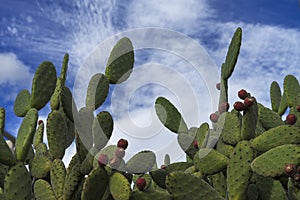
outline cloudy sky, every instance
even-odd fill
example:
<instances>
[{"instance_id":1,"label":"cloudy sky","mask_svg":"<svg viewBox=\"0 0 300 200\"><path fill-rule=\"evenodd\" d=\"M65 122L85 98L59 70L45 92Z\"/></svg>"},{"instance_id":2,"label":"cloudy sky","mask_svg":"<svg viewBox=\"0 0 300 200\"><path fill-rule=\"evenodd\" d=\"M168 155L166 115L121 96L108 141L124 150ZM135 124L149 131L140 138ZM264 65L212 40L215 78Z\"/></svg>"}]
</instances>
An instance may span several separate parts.
<instances>
[{"instance_id":1,"label":"cloudy sky","mask_svg":"<svg viewBox=\"0 0 300 200\"><path fill-rule=\"evenodd\" d=\"M243 30L243 38L240 56L234 73L229 83L231 105L237 99L236 94L238 90L244 88L257 97L258 101L270 107L269 96L269 87L272 81L276 80L282 85L284 76L291 73L300 79L300 12L298 0L254 1L242 0L238 1L196 0L152 1L131 0L121 1L64 0L60 1L38 0L0 0L0 105L7 109L6 129L15 136L21 120L13 115L13 102L20 89L30 89L30 84L35 70L42 61L49 60L53 62L59 72L64 53L70 53L70 67L67 84L74 91L79 107L84 106L85 87L93 73L104 72L106 59L114 43L123 35L131 38L135 49L135 71L126 83L111 88L110 97L100 110L109 110L115 119L115 128L112 143L123 137L128 138L131 144L128 149L129 155L139 150L150 149L159 153L159 160L166 153L170 153L173 160L182 157L173 134L161 126L156 117L153 108L156 96L166 96L175 104L182 113L189 127L198 126L203 122L208 120L209 114L215 110L213 101L218 98L213 90L221 65L224 60L230 40L236 28L240 26ZM45 119L48 107L40 112L40 118Z\"/></svg>"}]
</instances>

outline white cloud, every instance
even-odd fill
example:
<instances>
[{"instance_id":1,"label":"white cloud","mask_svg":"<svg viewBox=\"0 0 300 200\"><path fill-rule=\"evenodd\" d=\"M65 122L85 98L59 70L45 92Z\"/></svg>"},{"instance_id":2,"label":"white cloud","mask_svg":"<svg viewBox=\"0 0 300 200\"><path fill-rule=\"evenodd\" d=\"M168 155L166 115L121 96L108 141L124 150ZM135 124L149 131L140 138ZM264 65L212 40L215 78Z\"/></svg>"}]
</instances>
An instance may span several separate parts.
<instances>
[{"instance_id":1,"label":"white cloud","mask_svg":"<svg viewBox=\"0 0 300 200\"><path fill-rule=\"evenodd\" d=\"M9 88L10 93L4 92L0 93L1 98L4 102L12 100L16 97L17 92L20 90L20 86L22 86L22 88L28 88L29 85L31 80L32 75L30 72L30 67L26 65L20 60L18 58L15 53L0 53L0 87L4 88Z\"/></svg>"}]
</instances>

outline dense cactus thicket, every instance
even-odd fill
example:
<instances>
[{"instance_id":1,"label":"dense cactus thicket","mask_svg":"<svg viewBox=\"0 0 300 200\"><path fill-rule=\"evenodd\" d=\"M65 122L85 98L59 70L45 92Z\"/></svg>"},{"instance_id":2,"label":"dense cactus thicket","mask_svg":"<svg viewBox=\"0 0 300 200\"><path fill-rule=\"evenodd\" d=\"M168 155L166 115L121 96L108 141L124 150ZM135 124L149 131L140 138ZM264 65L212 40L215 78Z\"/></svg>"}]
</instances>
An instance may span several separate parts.
<instances>
[{"instance_id":1,"label":"dense cactus thicket","mask_svg":"<svg viewBox=\"0 0 300 200\"><path fill-rule=\"evenodd\" d=\"M101 108L108 95L111 84L118 84L128 80L134 64L134 50L130 40L126 38L120 39L112 50L108 60L105 72L100 72L91 77L87 90L85 107L78 109L70 90L66 85L68 62L69 56L65 55L59 77L54 66L50 61L43 62L38 68L32 81L31 92L24 90L20 91L15 101L14 108L15 114L23 119L18 132L14 147L9 147L4 135L5 123L5 108L0 108L0 180L0 200L22 200L26 199L51 200L69 200L73 199L96 200L116 199L115 200L143 199L160 200L205 199L209 200L222 199L236 200L243 199L256 200L283 199L300 200L300 119L300 88L298 80L290 74L284 78L283 93L278 83L274 81L270 85L271 109L259 103L254 96L242 88L236 95L241 99L230 106L228 99L228 81L234 70L239 54L243 32L239 27L234 34L227 53L226 59L221 68L221 79L217 86L220 91L218 111L210 115L212 126L205 122L197 127L188 127L180 113L168 99L159 96L155 102L156 114L164 126L177 135L179 145L186 152L187 162L170 163L170 157L166 154L164 164L157 168L155 153L147 150L142 151L130 158L127 162L123 159L130 141L121 138L116 145L107 145L113 131L114 124L111 114ZM67 168L62 161L66 150L75 140L76 152ZM51 111L48 115L46 123L39 119L39 110L46 106L50 104ZM42 139L46 133L48 144ZM286 119L282 116L289 111Z\"/></svg>"}]
</instances>

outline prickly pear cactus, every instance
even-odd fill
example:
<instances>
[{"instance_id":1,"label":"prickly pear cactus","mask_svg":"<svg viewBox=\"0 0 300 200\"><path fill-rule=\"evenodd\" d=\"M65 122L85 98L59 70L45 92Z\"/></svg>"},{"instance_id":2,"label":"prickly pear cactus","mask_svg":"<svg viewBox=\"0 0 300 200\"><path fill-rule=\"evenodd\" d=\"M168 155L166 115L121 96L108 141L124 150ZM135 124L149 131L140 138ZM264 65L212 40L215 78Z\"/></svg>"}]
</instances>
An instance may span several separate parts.
<instances>
[{"instance_id":1,"label":"prickly pear cactus","mask_svg":"<svg viewBox=\"0 0 300 200\"><path fill-rule=\"evenodd\" d=\"M110 200L195 199L225 199L229 200L243 199L260 200L279 199L300 200L300 86L295 76L287 74L281 87L275 80L270 87L270 107L263 105L252 95L244 89L239 91L237 96L243 100L233 104L233 109L229 110L230 106L228 88L229 79L234 72L241 46L242 31L239 27L235 32L230 43L226 59L221 68L219 107L210 117L211 123L205 122L199 126L189 127L176 107L166 97L159 97L154 100L157 117L167 129L176 134L178 144L186 154L187 161L171 163L171 158L167 153L163 165L158 168L156 153L145 149L126 159L128 142L124 137L115 144L110 144L110 138L113 138L114 123L113 116L102 108L107 99L111 85L121 83L128 79L133 69L134 61L134 51L131 41L126 37L119 40L113 48L107 62L105 72L98 72L91 77L87 89L85 107L77 108L72 92L66 85L69 55L64 55L60 76L57 78L55 66L49 61L43 62L38 68L32 81L31 93L27 90L21 90L17 96L14 105L14 113L23 119L14 143L6 140L5 123L5 109L0 107L0 200L36 199L74 200L106 199ZM73 142L76 146L76 153L66 167L62 160L67 149ZM38 112L48 104L52 110L48 113L46 123L38 119ZM288 111L288 115L284 120L284 115ZM48 141L44 141L45 134Z\"/></svg>"}]
</instances>

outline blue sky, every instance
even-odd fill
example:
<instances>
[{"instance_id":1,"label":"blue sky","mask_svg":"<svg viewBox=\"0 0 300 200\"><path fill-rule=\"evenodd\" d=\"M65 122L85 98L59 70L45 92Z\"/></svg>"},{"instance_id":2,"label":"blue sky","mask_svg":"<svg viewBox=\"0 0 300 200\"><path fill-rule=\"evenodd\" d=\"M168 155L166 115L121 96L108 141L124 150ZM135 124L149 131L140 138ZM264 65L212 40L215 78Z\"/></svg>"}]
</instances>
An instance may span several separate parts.
<instances>
[{"instance_id":1,"label":"blue sky","mask_svg":"<svg viewBox=\"0 0 300 200\"><path fill-rule=\"evenodd\" d=\"M0 10L0 105L7 109L6 129L15 135L21 120L13 115L13 102L18 92L22 89L29 89L33 74L39 64L46 59L53 62L59 72L64 53L68 52L70 56L70 70L67 85L72 88L82 65L98 45L115 34L136 28L157 27L176 31L190 37L202 46L207 52L218 68L224 60L231 37L238 25L243 28L243 40L241 52L236 69L230 81L230 101L232 105L237 98L235 93L243 87L253 94L261 102L269 106L269 86L273 80L277 80L282 86L283 79L288 73L300 78L300 11L298 1L292 0L279 0L275 2L270 0L258 1L242 0L238 1L228 0L224 1L214 0L175 0L171 3L157 0L149 1L130 0L126 1L107 1L77 0L73 1L25 0L12 0L8 1L0 0L1 5ZM184 61L178 62L178 57L159 51L153 52L145 49L136 52L136 59L138 64L144 64L148 62L172 66L185 76L202 97L198 103L204 106L209 99L208 93L202 90L205 86L204 80L197 79L188 71L181 69L178 65L189 65ZM155 97L159 95L168 95L167 90L152 85L148 91L147 85L135 92L130 101L130 117L137 125L146 126L155 114L148 110L153 104ZM199 126L200 122L208 121L209 113L213 111L209 105L200 107L201 116L194 121L190 112L194 107L190 105L183 114L189 126ZM114 115L120 124L125 124L129 121L115 111ZM48 108L40 112L41 118L45 118ZM110 101L102 108L110 110ZM170 97L176 105L180 106L171 95ZM160 74L161 78L165 78L165 74ZM144 144L139 146L136 148L142 148ZM117 129L116 133L123 132ZM151 131L150 128L143 131ZM195 86L199 82L199 87Z\"/></svg>"}]
</instances>

